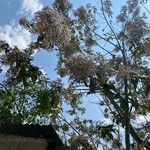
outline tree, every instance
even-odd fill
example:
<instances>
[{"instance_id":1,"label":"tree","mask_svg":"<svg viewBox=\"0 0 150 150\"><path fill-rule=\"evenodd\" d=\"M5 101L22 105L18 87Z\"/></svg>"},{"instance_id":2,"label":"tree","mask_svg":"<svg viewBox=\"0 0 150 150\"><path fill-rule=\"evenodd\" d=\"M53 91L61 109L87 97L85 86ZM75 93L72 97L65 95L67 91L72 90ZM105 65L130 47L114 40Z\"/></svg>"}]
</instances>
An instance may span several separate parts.
<instances>
[{"instance_id":1,"label":"tree","mask_svg":"<svg viewBox=\"0 0 150 150\"><path fill-rule=\"evenodd\" d=\"M30 31L38 39L30 44L23 52L16 47L12 48L4 41L0 42L0 49L3 54L1 56L1 65L8 66L6 74L6 80L1 85L1 105L0 109L1 113L1 123L10 121L20 123L28 122L31 123L47 123L51 121L66 140L66 143L71 145L73 149L112 149L124 149L128 150L133 149L138 145L142 148L150 149L149 134L150 125L148 120L141 125L137 125L135 119L140 115L145 116L149 115L150 99L150 81L149 56L150 36L149 38L150 27L145 14L140 11L140 7L144 6L145 1L133 0L128 0L125 5L121 8L120 14L114 19L112 9L112 2L109 0L101 0L101 4L97 7L89 4L82 6L76 10L72 10L72 4L66 0L56 0L51 7L45 7L40 11L36 12L33 19L29 21L26 17L22 17L19 21L20 25ZM57 50L59 61L58 60L57 71L61 78L65 77L69 77L66 88L61 80L51 81L43 75L38 66L32 65L32 62L34 50L41 48L48 51ZM86 113L86 109L81 106L82 102L81 97L85 95L89 96L90 94L100 95L100 99L97 104L103 109L104 117L109 118L113 122L110 124L104 124L103 122L90 119L81 119L77 112ZM64 101L71 109L67 112L73 119L70 121L63 116L63 105ZM125 135L125 144L121 141L122 129ZM100 29L99 25L101 22L105 22Z\"/></svg>"}]
</instances>

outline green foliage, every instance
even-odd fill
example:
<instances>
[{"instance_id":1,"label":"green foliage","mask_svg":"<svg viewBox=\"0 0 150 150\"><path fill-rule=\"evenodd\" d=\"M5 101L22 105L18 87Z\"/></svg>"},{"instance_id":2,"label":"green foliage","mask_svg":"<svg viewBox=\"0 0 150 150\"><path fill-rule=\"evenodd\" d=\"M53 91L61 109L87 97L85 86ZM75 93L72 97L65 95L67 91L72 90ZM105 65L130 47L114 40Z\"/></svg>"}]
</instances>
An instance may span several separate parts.
<instances>
[{"instance_id":1,"label":"green foliage","mask_svg":"<svg viewBox=\"0 0 150 150\"><path fill-rule=\"evenodd\" d=\"M110 125L106 126L101 126L97 129L100 130L100 134L103 139L109 140L113 140L113 138L114 138L112 133L115 133L115 128L114 130L113 125Z\"/></svg>"}]
</instances>

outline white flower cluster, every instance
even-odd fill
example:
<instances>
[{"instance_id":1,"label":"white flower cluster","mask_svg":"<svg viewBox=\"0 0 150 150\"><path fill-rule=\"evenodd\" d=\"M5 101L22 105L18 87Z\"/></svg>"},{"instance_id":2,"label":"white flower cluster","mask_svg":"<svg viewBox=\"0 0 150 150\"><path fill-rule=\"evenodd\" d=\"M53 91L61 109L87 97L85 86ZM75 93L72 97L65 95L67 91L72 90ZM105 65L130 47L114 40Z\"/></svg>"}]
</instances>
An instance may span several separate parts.
<instances>
[{"instance_id":1,"label":"white flower cluster","mask_svg":"<svg viewBox=\"0 0 150 150\"><path fill-rule=\"evenodd\" d=\"M43 35L44 39L42 43L42 44L46 46L49 45L58 45L58 44L64 47L68 45L70 45L69 44L71 40L71 36L72 34L68 24L67 21L63 15L61 15L55 10L49 7L46 7L39 11L35 14L35 21L34 28L37 33L41 35Z\"/></svg>"},{"instance_id":2,"label":"white flower cluster","mask_svg":"<svg viewBox=\"0 0 150 150\"><path fill-rule=\"evenodd\" d=\"M87 81L89 77L91 77L95 74L95 70L96 70L95 64L93 60L93 57L87 55L83 53L78 53L71 55L70 58L66 64L66 67L69 73L69 74L71 77L72 78L78 82L80 82Z\"/></svg>"},{"instance_id":3,"label":"white flower cluster","mask_svg":"<svg viewBox=\"0 0 150 150\"><path fill-rule=\"evenodd\" d=\"M26 28L27 28L32 32L35 34L39 35L43 38L42 39L40 42L41 46L45 48L49 48L53 45L59 45L63 47L65 47L70 44L72 33L71 28L70 30L69 24L66 18L57 11L56 10L49 7L45 7L40 11L36 12L34 18L30 23L24 18L23 17L21 21L20 19L20 24Z\"/></svg>"},{"instance_id":4,"label":"white flower cluster","mask_svg":"<svg viewBox=\"0 0 150 150\"><path fill-rule=\"evenodd\" d=\"M117 72L116 71L117 75L116 73L117 77L116 75L117 79L123 79L128 78L129 79L130 78L132 74L136 74L138 70L137 68L130 66L125 66L127 67L123 66L120 66Z\"/></svg>"}]
</instances>

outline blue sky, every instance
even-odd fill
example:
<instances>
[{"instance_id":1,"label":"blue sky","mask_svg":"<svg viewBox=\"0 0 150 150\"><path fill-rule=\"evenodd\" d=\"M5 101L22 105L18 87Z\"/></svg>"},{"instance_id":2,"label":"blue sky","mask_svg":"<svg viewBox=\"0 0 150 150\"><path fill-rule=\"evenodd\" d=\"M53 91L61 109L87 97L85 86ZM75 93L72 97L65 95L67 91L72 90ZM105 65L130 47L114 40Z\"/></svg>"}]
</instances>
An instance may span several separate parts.
<instances>
[{"instance_id":1,"label":"blue sky","mask_svg":"<svg viewBox=\"0 0 150 150\"><path fill-rule=\"evenodd\" d=\"M30 43L32 39L32 35L27 31L21 28L18 24L18 19L22 16L26 15L24 16L32 17L34 13L38 10L40 10L43 6L48 5L53 1L51 0L0 0L0 38L1 40L5 40L12 46L16 45L21 49L22 49L26 48L29 43ZM55 67L56 67L57 61L56 52L50 53L41 50L40 52L36 53L34 60L35 65L36 64L48 74L50 78L57 78L57 76L54 71ZM100 116L100 112L97 106L97 109L95 109L96 104L89 103L85 103L88 109L88 116L90 117L99 118ZM72 0L70 1L74 4L74 8L76 8L80 6L80 5L84 5L88 3L91 3L97 5L100 0ZM114 5L113 11L114 9L114 13L118 13L120 6L127 0L121 0L123 1L117 0L112 0L112 1ZM93 101L97 98L95 96L91 96L87 98L86 97L86 101Z\"/></svg>"}]
</instances>

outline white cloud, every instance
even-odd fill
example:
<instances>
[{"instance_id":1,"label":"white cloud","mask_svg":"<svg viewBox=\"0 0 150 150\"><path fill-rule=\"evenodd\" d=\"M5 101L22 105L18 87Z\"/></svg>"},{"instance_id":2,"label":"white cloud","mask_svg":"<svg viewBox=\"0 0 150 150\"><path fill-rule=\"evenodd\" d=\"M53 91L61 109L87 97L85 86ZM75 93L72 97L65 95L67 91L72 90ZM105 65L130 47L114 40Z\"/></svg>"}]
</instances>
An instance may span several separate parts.
<instances>
[{"instance_id":1,"label":"white cloud","mask_svg":"<svg viewBox=\"0 0 150 150\"><path fill-rule=\"evenodd\" d=\"M103 125L107 125L112 124L112 120L108 118L105 118L102 120L103 124Z\"/></svg>"},{"instance_id":2,"label":"white cloud","mask_svg":"<svg viewBox=\"0 0 150 150\"><path fill-rule=\"evenodd\" d=\"M4 40L12 47L14 47L16 45L19 49L23 49L28 48L26 47L30 44L31 40L31 33L28 33L30 32L26 30L22 28L22 27L15 23L12 23L7 25L1 26L0 27L0 40ZM41 10L43 6L39 1L40 0L22 0L22 2L20 12L22 14L28 13L30 15L28 16L32 16L36 11Z\"/></svg>"},{"instance_id":3,"label":"white cloud","mask_svg":"<svg viewBox=\"0 0 150 150\"><path fill-rule=\"evenodd\" d=\"M0 27L0 40L4 40L12 47L14 47L16 45L19 49L23 49L27 48L27 47L31 41L31 33L28 33L30 32L24 29L22 29L22 27L18 25L15 25L11 24L9 25L5 25Z\"/></svg>"},{"instance_id":4,"label":"white cloud","mask_svg":"<svg viewBox=\"0 0 150 150\"><path fill-rule=\"evenodd\" d=\"M40 0L23 0L21 8L21 13L28 12L26 13L31 13L32 16L35 12L36 12L42 9L43 7L43 5L38 1Z\"/></svg>"},{"instance_id":5,"label":"white cloud","mask_svg":"<svg viewBox=\"0 0 150 150\"><path fill-rule=\"evenodd\" d=\"M140 115L137 116L135 122L138 124L143 124L147 122L148 121L149 123L150 119L150 114L149 112L146 116Z\"/></svg>"}]
</instances>

